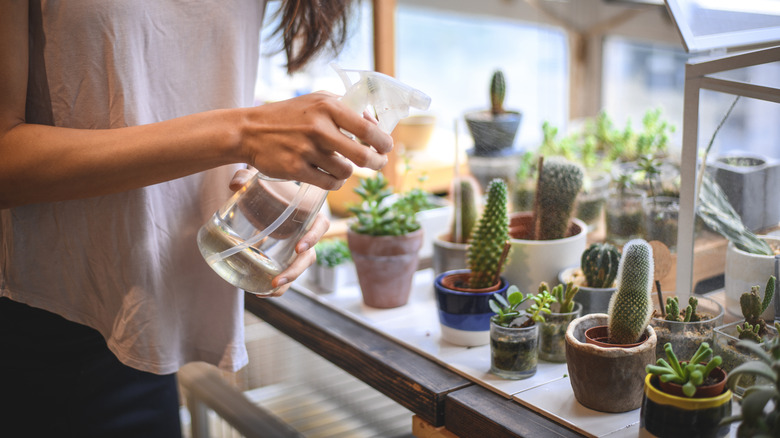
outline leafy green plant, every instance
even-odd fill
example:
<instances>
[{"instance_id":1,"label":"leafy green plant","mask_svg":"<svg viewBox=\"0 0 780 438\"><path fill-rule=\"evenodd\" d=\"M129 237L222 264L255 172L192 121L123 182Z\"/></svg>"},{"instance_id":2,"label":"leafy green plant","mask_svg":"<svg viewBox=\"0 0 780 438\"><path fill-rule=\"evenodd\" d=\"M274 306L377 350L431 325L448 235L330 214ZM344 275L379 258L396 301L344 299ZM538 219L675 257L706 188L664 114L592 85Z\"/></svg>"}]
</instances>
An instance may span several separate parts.
<instances>
[{"instance_id":1,"label":"leafy green plant","mask_svg":"<svg viewBox=\"0 0 780 438\"><path fill-rule=\"evenodd\" d=\"M548 292L555 300L554 302L558 304L557 313L568 313L572 312L575 304L573 300L575 296L579 291L579 287L571 281L565 284L558 284L550 291L549 286L546 282L541 282L539 289L539 292Z\"/></svg>"},{"instance_id":2,"label":"leafy green plant","mask_svg":"<svg viewBox=\"0 0 780 438\"><path fill-rule=\"evenodd\" d=\"M642 173L644 179L648 186L649 195L652 197L656 197L654 182L661 172L660 168L662 164L661 160L655 158L651 155L643 155L637 160L638 167L638 171Z\"/></svg>"},{"instance_id":3,"label":"leafy green plant","mask_svg":"<svg viewBox=\"0 0 780 438\"><path fill-rule=\"evenodd\" d=\"M531 296L533 303L526 311L530 319L524 324L531 325L530 320L534 323L540 323L545 321L545 314L549 315L551 312L550 306L556 302L556 298L547 290L540 289L536 294Z\"/></svg>"},{"instance_id":4,"label":"leafy green plant","mask_svg":"<svg viewBox=\"0 0 780 438\"><path fill-rule=\"evenodd\" d=\"M692 296L689 299L689 303L684 312L681 311L679 305L679 301L677 297L668 297L666 302L665 311L666 315L664 319L669 321L686 322L697 322L701 320L701 316L696 311L698 304L698 299Z\"/></svg>"},{"instance_id":5,"label":"leafy green plant","mask_svg":"<svg viewBox=\"0 0 780 438\"><path fill-rule=\"evenodd\" d=\"M508 289L506 298L498 292L492 296L495 297L488 302L489 306L496 315L492 316L491 319L494 323L504 327L509 327L514 320L522 314L517 308L531 297L530 295L525 296L515 285L511 285Z\"/></svg>"},{"instance_id":6,"label":"leafy green plant","mask_svg":"<svg viewBox=\"0 0 780 438\"><path fill-rule=\"evenodd\" d=\"M329 267L334 267L346 262L351 261L351 254L347 242L342 239L324 239L315 244L316 261L318 265Z\"/></svg>"},{"instance_id":7,"label":"leafy green plant","mask_svg":"<svg viewBox=\"0 0 780 438\"><path fill-rule=\"evenodd\" d=\"M761 344L757 344L749 341L741 341L738 345L754 353L760 359L741 364L730 372L726 384L730 389L735 390L743 377L754 379L760 377L768 380L769 385L754 385L746 390L740 403L741 407L740 415L725 418L720 424L727 424L737 421L741 421L737 431L737 438L758 437L764 437L768 438L780 436L780 338L775 338L771 341L766 341ZM775 327L780 333L780 323L775 322Z\"/></svg>"},{"instance_id":8,"label":"leafy green plant","mask_svg":"<svg viewBox=\"0 0 780 438\"><path fill-rule=\"evenodd\" d=\"M762 341L763 336L767 334L766 322L761 318L761 314L767 309L772 300L774 293L776 280L774 276L770 276L765 287L763 301L758 293L761 287L757 286L752 286L751 291L743 293L740 297L740 305L743 316L745 320L743 324L736 326L739 339L744 340L750 340L757 343Z\"/></svg>"},{"instance_id":9,"label":"leafy green plant","mask_svg":"<svg viewBox=\"0 0 780 438\"><path fill-rule=\"evenodd\" d=\"M653 307L650 297L653 282L654 266L652 247L643 239L634 239L624 245L617 276L617 291L613 294L608 307L608 329L610 342L616 344L629 344L637 342L646 329L653 312Z\"/></svg>"},{"instance_id":10,"label":"leafy green plant","mask_svg":"<svg viewBox=\"0 0 780 438\"><path fill-rule=\"evenodd\" d=\"M609 288L613 286L618 270L620 259L620 253L615 245L608 243L592 243L583 253L581 257L581 268L586 279L585 283L588 287L595 288Z\"/></svg>"},{"instance_id":11,"label":"leafy green plant","mask_svg":"<svg viewBox=\"0 0 780 438\"><path fill-rule=\"evenodd\" d=\"M415 213L408 203L403 201L394 203L388 202L388 198L394 193L388 186L388 182L381 172L372 177L362 178L354 191L360 198L362 202L358 205L349 207L349 211L355 215L356 219L350 226L354 232L376 236L396 236L406 234L418 230L420 226L415 217Z\"/></svg>"},{"instance_id":12,"label":"leafy green plant","mask_svg":"<svg viewBox=\"0 0 780 438\"><path fill-rule=\"evenodd\" d=\"M485 207L479 221L473 231L467 250L467 266L471 273L468 286L473 289L480 289L492 286L496 284L505 252L506 245L509 238L509 219L507 209L507 186L505 181L495 178L489 184L487 190L487 198Z\"/></svg>"},{"instance_id":13,"label":"leafy green plant","mask_svg":"<svg viewBox=\"0 0 780 438\"><path fill-rule=\"evenodd\" d=\"M667 342L664 346L664 350L666 354L668 361L662 358L658 359L655 365L646 365L646 373L657 375L662 382L672 382L682 385L682 391L685 396L689 397L693 397L697 389L707 378L712 370L719 366L723 362L720 356L711 357L713 351L707 342L703 342L690 360L685 363L681 363L678 359L673 350L672 344ZM701 363L708 360L706 359L710 358L706 365Z\"/></svg>"}]
</instances>

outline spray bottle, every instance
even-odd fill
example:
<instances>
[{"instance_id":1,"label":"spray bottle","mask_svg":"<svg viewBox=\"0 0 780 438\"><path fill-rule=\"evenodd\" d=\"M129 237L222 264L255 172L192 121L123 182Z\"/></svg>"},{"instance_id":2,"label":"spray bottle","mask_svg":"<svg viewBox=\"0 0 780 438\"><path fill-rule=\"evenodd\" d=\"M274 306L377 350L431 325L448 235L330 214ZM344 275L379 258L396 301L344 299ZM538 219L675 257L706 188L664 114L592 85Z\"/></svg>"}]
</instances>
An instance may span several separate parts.
<instances>
[{"instance_id":1,"label":"spray bottle","mask_svg":"<svg viewBox=\"0 0 780 438\"><path fill-rule=\"evenodd\" d=\"M202 255L206 261L222 278L239 288L258 295L270 295L276 290L271 284L272 279L289 267L295 257L294 246L311 227L327 195L327 191L309 184L270 178L259 173L234 194L198 232L197 241ZM410 107L426 110L430 103L430 98L420 91L410 87L387 75L370 71L344 70L332 64L345 85L346 92L341 100L360 115L367 108L373 108L381 130L389 134L401 118L408 116ZM349 78L348 72L358 73L359 79L353 85ZM347 135L353 137L350 133L343 131Z\"/></svg>"}]
</instances>

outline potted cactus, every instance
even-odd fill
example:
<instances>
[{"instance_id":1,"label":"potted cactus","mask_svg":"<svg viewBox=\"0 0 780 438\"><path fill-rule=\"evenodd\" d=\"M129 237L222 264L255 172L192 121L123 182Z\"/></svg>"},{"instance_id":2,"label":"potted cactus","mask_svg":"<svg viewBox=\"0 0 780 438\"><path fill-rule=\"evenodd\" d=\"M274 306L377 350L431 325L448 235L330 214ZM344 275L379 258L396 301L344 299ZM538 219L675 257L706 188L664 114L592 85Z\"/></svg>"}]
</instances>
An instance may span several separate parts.
<instances>
[{"instance_id":1,"label":"potted cactus","mask_svg":"<svg viewBox=\"0 0 780 438\"><path fill-rule=\"evenodd\" d=\"M489 343L490 318L492 314L488 301L497 293L505 294L510 284L500 274L502 264L507 252L508 228L507 199L507 185L502 179L495 179L488 184L486 205L472 234L467 249L467 269L447 271L437 276L434 284L441 330L443 339L456 345L469 346L483 345Z\"/></svg>"},{"instance_id":2,"label":"potted cactus","mask_svg":"<svg viewBox=\"0 0 780 438\"><path fill-rule=\"evenodd\" d=\"M537 167L537 182L533 212L514 212L510 217L510 240L511 248L504 273L510 283L516 285L522 290L535 290L541 282L557 285L557 276L562 269L576 264L586 246L587 236L587 228L581 220L572 217L576 198L582 186L583 170L580 166L561 157L552 157L548 159L540 156Z\"/></svg>"},{"instance_id":3,"label":"potted cactus","mask_svg":"<svg viewBox=\"0 0 780 438\"><path fill-rule=\"evenodd\" d=\"M651 293L654 269L651 246L644 240L638 239L629 242L624 246L618 270L616 291L610 301L608 314L592 314L583 316L571 322L566 333L566 358L571 383L576 399L585 407L604 412L624 412L640 407L642 398L646 364L655 362L656 334L648 324L652 313ZM604 344L591 343L585 333L598 326L605 331Z\"/></svg>"},{"instance_id":4,"label":"potted cactus","mask_svg":"<svg viewBox=\"0 0 780 438\"><path fill-rule=\"evenodd\" d=\"M506 298L496 293L489 303L491 310L496 313L490 320L491 372L500 377L508 379L522 379L530 377L536 373L538 358L539 326L545 322L546 316L551 314L550 305L555 302L555 298L546 290L541 290L535 295L529 294L524 296L514 285L508 289ZM517 308L529 299L534 303L524 311L524 316Z\"/></svg>"},{"instance_id":5,"label":"potted cactus","mask_svg":"<svg viewBox=\"0 0 780 438\"><path fill-rule=\"evenodd\" d=\"M581 253L579 267L570 267L563 270L559 275L559 282L564 283L572 282L579 287L579 292L574 300L582 305L582 314L599 313L607 313L609 301L616 289L614 285L620 259L620 253L617 247L609 243L601 243L597 242L592 244Z\"/></svg>"},{"instance_id":6,"label":"potted cactus","mask_svg":"<svg viewBox=\"0 0 780 438\"><path fill-rule=\"evenodd\" d=\"M506 83L503 71L499 69L493 72L490 83L489 95L491 103L490 109L470 112L465 114L466 123L474 141L473 155L483 157L500 156L511 150L522 119L522 113L515 110L505 110L504 103L506 92Z\"/></svg>"},{"instance_id":7,"label":"potted cactus","mask_svg":"<svg viewBox=\"0 0 780 438\"><path fill-rule=\"evenodd\" d=\"M688 361L679 361L671 343L665 343L664 350L666 358L658 358L656 364L648 364L646 368L645 389L640 415L640 435L645 434L662 437L705 437L728 436L729 426L720 424L722 420L731 414L732 392L725 387L727 376L726 372L720 367L721 357L712 355L712 350L706 342L701 344Z\"/></svg>"},{"instance_id":8,"label":"potted cactus","mask_svg":"<svg viewBox=\"0 0 780 438\"><path fill-rule=\"evenodd\" d=\"M580 289L571 282L557 285L550 291L548 283L542 282L539 288L538 294L548 293L555 299L550 306L550 313L540 323L539 357L545 361L562 363L566 361L565 352L565 334L570 322L581 316L582 304L573 301Z\"/></svg>"},{"instance_id":9,"label":"potted cactus","mask_svg":"<svg viewBox=\"0 0 780 438\"><path fill-rule=\"evenodd\" d=\"M466 265L466 255L467 243L479 216L479 210L481 194L479 185L474 178L460 176L453 181L451 192L453 196L453 212L449 229L446 233L437 235L433 242L433 269L436 276L444 272L457 269L464 269Z\"/></svg>"},{"instance_id":10,"label":"potted cactus","mask_svg":"<svg viewBox=\"0 0 780 438\"><path fill-rule=\"evenodd\" d=\"M660 358L664 355L663 345L670 342L678 354L684 357L691 357L703 342L713 345L714 329L722 324L724 313L723 305L710 298L690 296L686 307L681 306L677 296L666 296L663 308L654 300L655 308L651 322L658 338L656 356Z\"/></svg>"},{"instance_id":11,"label":"potted cactus","mask_svg":"<svg viewBox=\"0 0 780 438\"><path fill-rule=\"evenodd\" d=\"M773 326L768 325L761 315L771 301L776 285L776 280L774 276L770 276L765 286L763 299L759 294L760 286L753 286L751 290L742 294L740 301L743 319L738 321L716 327L714 331L713 348L717 354L723 357L723 368L729 373L742 364L757 359L751 349L745 349L741 341L750 342L756 344L774 339L779 335ZM746 388L756 383L748 379L743 379L736 391L741 394Z\"/></svg>"},{"instance_id":12,"label":"potted cactus","mask_svg":"<svg viewBox=\"0 0 780 438\"><path fill-rule=\"evenodd\" d=\"M417 269L419 252L423 242L423 232L413 213L408 211L405 204L396 202L389 205L384 201L393 193L381 172L374 176L361 179L358 187L353 190L361 197L361 204L349 208L355 217L347 232L348 245L355 265L364 303L368 306L379 308L394 308L406 304L410 295L413 276Z\"/></svg>"}]
</instances>

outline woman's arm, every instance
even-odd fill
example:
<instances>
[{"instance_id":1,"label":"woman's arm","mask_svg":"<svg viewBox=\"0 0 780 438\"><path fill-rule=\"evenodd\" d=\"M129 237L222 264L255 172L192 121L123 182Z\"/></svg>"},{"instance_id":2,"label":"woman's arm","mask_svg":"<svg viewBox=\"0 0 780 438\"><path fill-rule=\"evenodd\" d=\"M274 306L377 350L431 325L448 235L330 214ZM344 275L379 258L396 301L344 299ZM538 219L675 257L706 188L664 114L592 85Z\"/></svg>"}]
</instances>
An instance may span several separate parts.
<instances>
[{"instance_id":1,"label":"woman's arm","mask_svg":"<svg viewBox=\"0 0 780 438\"><path fill-rule=\"evenodd\" d=\"M360 166L378 169L386 163L386 154L392 147L392 140L373 123L350 110L333 95L326 93L315 93L286 101L249 108L208 111L148 125L102 130L64 128L25 123L28 57L28 0L5 0L0 5L0 153L0 209L24 204L81 198L118 192L166 181L225 164L241 162L250 164L269 176L303 181L328 189L338 188L351 173L353 167L342 156ZM349 139L338 130L343 127L374 147L370 148Z\"/></svg>"}]
</instances>

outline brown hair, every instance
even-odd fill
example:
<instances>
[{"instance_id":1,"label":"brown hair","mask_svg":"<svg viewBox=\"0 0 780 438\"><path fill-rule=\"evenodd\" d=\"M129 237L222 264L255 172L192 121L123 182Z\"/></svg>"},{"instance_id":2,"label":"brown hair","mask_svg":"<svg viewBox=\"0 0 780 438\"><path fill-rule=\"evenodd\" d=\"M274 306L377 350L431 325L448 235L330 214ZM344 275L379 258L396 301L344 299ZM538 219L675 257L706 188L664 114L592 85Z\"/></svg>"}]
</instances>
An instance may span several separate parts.
<instances>
[{"instance_id":1,"label":"brown hair","mask_svg":"<svg viewBox=\"0 0 780 438\"><path fill-rule=\"evenodd\" d=\"M325 49L329 49L335 53L343 47L347 39L348 33L348 23L351 10L352 0L285 0L283 6L278 10L281 17L278 27L274 30L273 35L281 38L287 59L287 73L292 73L302 68L314 57Z\"/></svg>"}]
</instances>

